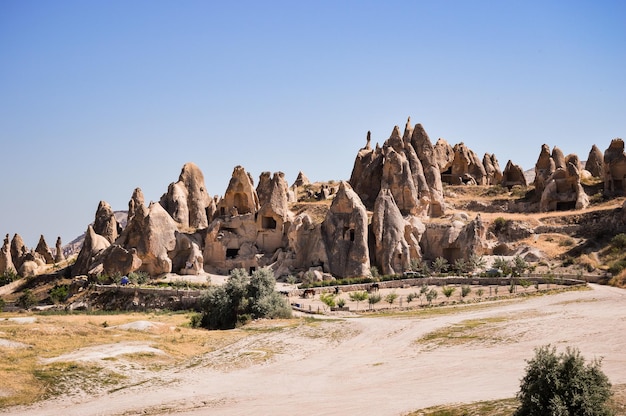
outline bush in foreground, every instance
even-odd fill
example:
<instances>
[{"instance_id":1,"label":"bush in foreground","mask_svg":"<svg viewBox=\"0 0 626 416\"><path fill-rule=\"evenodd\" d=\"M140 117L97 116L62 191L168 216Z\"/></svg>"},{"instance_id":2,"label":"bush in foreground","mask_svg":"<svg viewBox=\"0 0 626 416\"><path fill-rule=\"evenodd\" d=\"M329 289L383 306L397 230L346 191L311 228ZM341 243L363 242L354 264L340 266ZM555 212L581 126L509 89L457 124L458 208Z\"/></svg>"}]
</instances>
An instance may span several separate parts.
<instances>
[{"instance_id":1,"label":"bush in foreground","mask_svg":"<svg viewBox=\"0 0 626 416\"><path fill-rule=\"evenodd\" d=\"M191 326L201 326L208 329L231 329L246 323L251 319L266 318L286 318L291 317L291 309L286 299L274 290L275 280L273 273L270 269L265 268L255 271L250 277L244 269L234 269L224 286L211 286L206 292L201 301L201 317L192 319Z\"/></svg>"},{"instance_id":2,"label":"bush in foreground","mask_svg":"<svg viewBox=\"0 0 626 416\"><path fill-rule=\"evenodd\" d=\"M516 416L552 415L557 416L572 416L576 415L597 416L612 415L607 402L611 395L611 385L607 377L601 370L601 360L594 360L590 363L586 364L578 349L568 347L565 353L556 354L556 348L549 345L535 349L535 357L528 361L525 375L520 384L520 390L517 395L521 405L515 412Z\"/></svg>"}]
</instances>

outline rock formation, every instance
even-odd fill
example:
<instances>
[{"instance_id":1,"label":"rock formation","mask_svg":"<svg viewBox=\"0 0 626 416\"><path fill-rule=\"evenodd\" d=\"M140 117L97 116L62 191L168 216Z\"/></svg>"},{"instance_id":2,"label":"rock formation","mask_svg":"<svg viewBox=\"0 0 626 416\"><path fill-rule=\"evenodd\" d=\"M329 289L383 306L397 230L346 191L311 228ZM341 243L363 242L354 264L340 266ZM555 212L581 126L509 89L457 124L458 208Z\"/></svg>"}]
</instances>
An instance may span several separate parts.
<instances>
[{"instance_id":1,"label":"rock formation","mask_svg":"<svg viewBox=\"0 0 626 416\"><path fill-rule=\"evenodd\" d=\"M604 165L604 191L610 194L623 194L626 189L626 155L624 152L624 142L620 137L612 140L609 147L605 150L603 159Z\"/></svg>"},{"instance_id":2,"label":"rock formation","mask_svg":"<svg viewBox=\"0 0 626 416\"><path fill-rule=\"evenodd\" d=\"M240 166L236 166L234 170L225 194L218 204L217 209L217 215L223 216L230 215L239 215L251 213L254 214L259 210L259 201L257 193L253 186L254 182L249 174Z\"/></svg>"},{"instance_id":3,"label":"rock formation","mask_svg":"<svg viewBox=\"0 0 626 416\"><path fill-rule=\"evenodd\" d=\"M308 185L311 183L307 176L301 171L300 171L295 181L294 181L293 185L299 187L303 186Z\"/></svg>"},{"instance_id":4,"label":"rock formation","mask_svg":"<svg viewBox=\"0 0 626 416\"><path fill-rule=\"evenodd\" d=\"M487 175L482 163L476 154L463 143L462 142L454 146L454 159L452 163L449 179L452 185L468 184L473 185L485 185L487 182Z\"/></svg>"},{"instance_id":5,"label":"rock formation","mask_svg":"<svg viewBox=\"0 0 626 416\"><path fill-rule=\"evenodd\" d=\"M2 275L9 271L18 272L12 260L11 253L11 249L9 239L9 234L7 234L4 240L3 246L0 249L0 275Z\"/></svg>"},{"instance_id":6,"label":"rock formation","mask_svg":"<svg viewBox=\"0 0 626 416\"><path fill-rule=\"evenodd\" d=\"M42 258L46 265L47 264L52 264L54 263L54 259L52 255L51 251L48 246L43 235L41 235L37 246L36 245L35 253L39 254Z\"/></svg>"},{"instance_id":7,"label":"rock formation","mask_svg":"<svg viewBox=\"0 0 626 416\"><path fill-rule=\"evenodd\" d=\"M373 150L370 145L371 138L371 134L368 130L367 137L367 143L365 147L359 150L353 168L349 182L364 204L368 207L373 207L376 198L379 192L381 187L383 168L383 155L382 150L378 145Z\"/></svg>"},{"instance_id":8,"label":"rock formation","mask_svg":"<svg viewBox=\"0 0 626 416\"><path fill-rule=\"evenodd\" d=\"M585 209L589 204L589 199L584 190L580 182L579 160L576 155L569 155L564 159L565 167L560 167L548 178L541 196L540 207L541 212L549 211L571 209Z\"/></svg>"},{"instance_id":9,"label":"rock formation","mask_svg":"<svg viewBox=\"0 0 626 416\"><path fill-rule=\"evenodd\" d=\"M113 244L102 253L102 266L104 274L111 276L122 276L139 269L142 263L141 259L138 257L136 249L132 248L128 250L116 244Z\"/></svg>"},{"instance_id":10,"label":"rock formation","mask_svg":"<svg viewBox=\"0 0 626 416\"><path fill-rule=\"evenodd\" d=\"M445 206L443 192L443 187L441 179L441 175L437 163L434 158L434 149L430 140L426 132L421 124L417 124L412 131L411 140L411 144L422 164L424 174L428 188L430 199L429 198L430 208L429 215L435 217L442 216L445 212Z\"/></svg>"},{"instance_id":11,"label":"rock formation","mask_svg":"<svg viewBox=\"0 0 626 416\"><path fill-rule=\"evenodd\" d=\"M137 210L141 207L145 208L144 196L142 190L136 187L129 202L128 207L127 221L130 222L134 216Z\"/></svg>"},{"instance_id":12,"label":"rock formation","mask_svg":"<svg viewBox=\"0 0 626 416\"><path fill-rule=\"evenodd\" d=\"M405 231L406 223L402 215L395 202L392 192L388 189L382 189L376 201L374 212L372 219L372 234L374 238L375 248L375 263L384 275L401 273L409 268L412 259L409 245L405 238Z\"/></svg>"},{"instance_id":13,"label":"rock formation","mask_svg":"<svg viewBox=\"0 0 626 416\"><path fill-rule=\"evenodd\" d=\"M108 239L103 236L96 233L91 225L89 225L87 230L81 251L79 253L75 263L72 267L72 276L95 274L101 270L91 270L95 265L99 263L101 253L111 245Z\"/></svg>"},{"instance_id":14,"label":"rock formation","mask_svg":"<svg viewBox=\"0 0 626 416\"><path fill-rule=\"evenodd\" d=\"M322 224L322 236L327 250L328 268L332 275L342 278L346 277L365 276L369 275L368 228L367 210L358 196L352 189L348 183L341 181L338 191Z\"/></svg>"},{"instance_id":15,"label":"rock formation","mask_svg":"<svg viewBox=\"0 0 626 416\"><path fill-rule=\"evenodd\" d=\"M501 184L503 180L503 173L500 168L498 160L494 154L485 153L483 160L483 164L486 175L486 185L494 185Z\"/></svg>"},{"instance_id":16,"label":"rock formation","mask_svg":"<svg viewBox=\"0 0 626 416\"><path fill-rule=\"evenodd\" d=\"M441 173L443 173L451 169L455 154L454 149L445 139L439 138L434 146L434 153L435 161Z\"/></svg>"},{"instance_id":17,"label":"rock formation","mask_svg":"<svg viewBox=\"0 0 626 416\"><path fill-rule=\"evenodd\" d=\"M115 217L114 212L110 205L104 201L100 201L99 205L96 212L93 228L96 233L106 238L111 244L115 241L121 231L121 227L118 223Z\"/></svg>"},{"instance_id":18,"label":"rock formation","mask_svg":"<svg viewBox=\"0 0 626 416\"><path fill-rule=\"evenodd\" d=\"M543 144L541 150L541 151L535 166L535 179L534 184L535 188L535 192L538 196L542 194L546 183L549 177L554 173L556 169L556 165L554 160L550 154L550 149L547 144Z\"/></svg>"},{"instance_id":19,"label":"rock formation","mask_svg":"<svg viewBox=\"0 0 626 416\"><path fill-rule=\"evenodd\" d=\"M487 227L482 221L479 214L474 220L466 224L462 221L458 220L454 220L449 224L440 224L434 223L426 224L425 231L420 244L422 248L424 257L433 260L439 257L443 257L451 264L460 259L466 260L473 254L482 255L486 250L486 235Z\"/></svg>"},{"instance_id":20,"label":"rock formation","mask_svg":"<svg viewBox=\"0 0 626 416\"><path fill-rule=\"evenodd\" d=\"M18 234L14 234L13 238L11 242L11 246L10 250L13 263L17 271L19 272L26 255L28 251L23 241L22 237Z\"/></svg>"},{"instance_id":21,"label":"rock formation","mask_svg":"<svg viewBox=\"0 0 626 416\"><path fill-rule=\"evenodd\" d=\"M519 165L513 164L511 160L509 160L502 175L502 179L501 184L509 189L517 185L526 187L527 185L526 178L523 170Z\"/></svg>"},{"instance_id":22,"label":"rock formation","mask_svg":"<svg viewBox=\"0 0 626 416\"><path fill-rule=\"evenodd\" d=\"M65 260L65 256L63 252L62 246L61 237L59 236L56 241L55 250L54 263L59 263Z\"/></svg>"},{"instance_id":23,"label":"rock formation","mask_svg":"<svg viewBox=\"0 0 626 416\"><path fill-rule=\"evenodd\" d=\"M213 200L207 193L204 180L204 176L198 166L193 163L186 163L183 167L180 174L178 182L170 184L167 193L161 197L160 203L176 222L180 223L184 228L196 230L197 229L206 228L215 211Z\"/></svg>"},{"instance_id":24,"label":"rock formation","mask_svg":"<svg viewBox=\"0 0 626 416\"><path fill-rule=\"evenodd\" d=\"M592 177L603 178L604 176L604 158L602 153L598 147L594 144L590 151L585 165L585 169L590 173Z\"/></svg>"},{"instance_id":25,"label":"rock formation","mask_svg":"<svg viewBox=\"0 0 626 416\"><path fill-rule=\"evenodd\" d=\"M282 172L276 172L267 182L266 189L263 190L264 196L262 200L259 195L259 201L261 205L256 216L256 227L258 231L256 241L256 245L262 253L273 254L278 248L287 246L287 239L288 223L291 219L291 213L288 206L288 198L289 188Z\"/></svg>"}]
</instances>

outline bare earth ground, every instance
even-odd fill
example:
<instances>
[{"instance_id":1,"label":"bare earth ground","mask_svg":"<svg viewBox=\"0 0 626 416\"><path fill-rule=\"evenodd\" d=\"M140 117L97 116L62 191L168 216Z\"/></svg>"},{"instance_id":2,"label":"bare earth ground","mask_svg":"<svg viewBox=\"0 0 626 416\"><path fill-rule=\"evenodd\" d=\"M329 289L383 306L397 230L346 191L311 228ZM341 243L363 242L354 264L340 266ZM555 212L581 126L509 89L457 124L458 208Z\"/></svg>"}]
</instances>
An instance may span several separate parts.
<instances>
[{"instance_id":1,"label":"bare earth ground","mask_svg":"<svg viewBox=\"0 0 626 416\"><path fill-rule=\"evenodd\" d=\"M518 300L458 307L453 313L439 313L443 308L430 309L431 313L322 320L316 323L304 321L299 325L283 326L274 330L265 329L203 356L190 365L172 367L156 372L144 382L95 396L82 395L49 400L33 406L3 409L1 413L16 415L129 415L133 414L224 415L264 414L281 415L305 414L310 415L397 415L439 404L505 398L515 396L526 362L533 354L533 348L550 343L562 350L567 346L577 346L587 359L603 357L603 369L613 384L626 384L626 290L591 284L592 290L567 292L550 296L539 296ZM81 351L75 359L93 357L93 351ZM100 361L105 362L106 353L103 349Z\"/></svg>"}]
</instances>

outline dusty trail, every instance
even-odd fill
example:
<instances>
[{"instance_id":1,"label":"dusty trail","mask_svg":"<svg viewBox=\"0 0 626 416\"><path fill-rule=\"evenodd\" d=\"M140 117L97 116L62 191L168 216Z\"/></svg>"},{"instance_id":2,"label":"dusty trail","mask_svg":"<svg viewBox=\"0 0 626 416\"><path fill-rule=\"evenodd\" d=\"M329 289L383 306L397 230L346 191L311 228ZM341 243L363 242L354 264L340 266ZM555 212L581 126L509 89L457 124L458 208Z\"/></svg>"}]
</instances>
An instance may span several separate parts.
<instances>
[{"instance_id":1,"label":"dusty trail","mask_svg":"<svg viewBox=\"0 0 626 416\"><path fill-rule=\"evenodd\" d=\"M304 326L291 330L259 334L204 357L196 366L162 372L152 381L102 396L86 397L80 402L49 401L32 407L4 410L13 415L128 415L132 414L227 415L258 414L288 415L299 414L334 415L339 414L396 415L432 405L512 397L516 392L525 367L525 360L532 356L534 347L551 343L563 350L567 345L577 346L586 358L604 357L603 368L613 384L626 383L626 291L609 287L592 285L593 290L570 292L505 303L496 306L425 318L390 317L370 318L351 318L341 322L323 322L316 329ZM468 320L485 320L485 336L452 345L437 345L416 341L429 332ZM272 355L267 361L258 360L264 354ZM243 368L235 363L248 359Z\"/></svg>"}]
</instances>

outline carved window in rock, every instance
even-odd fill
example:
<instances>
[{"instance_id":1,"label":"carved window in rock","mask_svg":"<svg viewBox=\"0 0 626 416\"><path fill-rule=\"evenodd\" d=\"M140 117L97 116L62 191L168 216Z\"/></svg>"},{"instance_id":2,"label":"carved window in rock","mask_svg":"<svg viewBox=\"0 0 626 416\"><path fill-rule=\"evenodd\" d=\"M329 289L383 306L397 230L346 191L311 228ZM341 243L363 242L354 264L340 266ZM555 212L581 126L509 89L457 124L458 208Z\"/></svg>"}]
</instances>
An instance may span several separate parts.
<instances>
[{"instance_id":1,"label":"carved window in rock","mask_svg":"<svg viewBox=\"0 0 626 416\"><path fill-rule=\"evenodd\" d=\"M237 257L239 252L239 249L237 248L227 248L226 251L226 258L229 259L233 259Z\"/></svg>"},{"instance_id":2,"label":"carved window in rock","mask_svg":"<svg viewBox=\"0 0 626 416\"><path fill-rule=\"evenodd\" d=\"M262 219L262 228L265 229L274 230L277 228L277 224L276 220L272 217L263 216Z\"/></svg>"},{"instance_id":3,"label":"carved window in rock","mask_svg":"<svg viewBox=\"0 0 626 416\"><path fill-rule=\"evenodd\" d=\"M242 214L246 214L250 212L250 210L248 206L248 200L245 194L241 193L236 193L234 196L234 205L240 215Z\"/></svg>"},{"instance_id":4,"label":"carved window in rock","mask_svg":"<svg viewBox=\"0 0 626 416\"><path fill-rule=\"evenodd\" d=\"M348 227L344 227L343 234L343 239L346 240L353 242L355 241L355 230L352 228Z\"/></svg>"}]
</instances>

